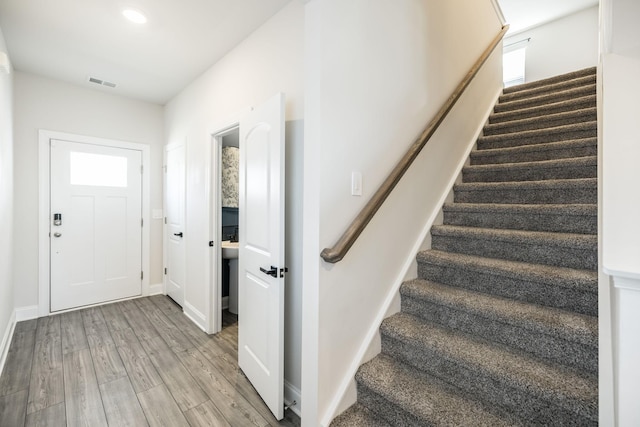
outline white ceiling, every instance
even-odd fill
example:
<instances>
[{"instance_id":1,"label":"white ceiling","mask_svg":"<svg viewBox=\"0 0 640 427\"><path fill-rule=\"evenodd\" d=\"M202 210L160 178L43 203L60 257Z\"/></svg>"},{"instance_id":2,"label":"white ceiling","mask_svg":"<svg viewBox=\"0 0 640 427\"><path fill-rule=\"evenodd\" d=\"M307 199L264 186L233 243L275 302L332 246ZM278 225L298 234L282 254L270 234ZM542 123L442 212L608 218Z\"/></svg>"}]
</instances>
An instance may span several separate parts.
<instances>
[{"instance_id":1,"label":"white ceiling","mask_svg":"<svg viewBox=\"0 0 640 427\"><path fill-rule=\"evenodd\" d=\"M599 0L499 0L499 3L508 24L510 24L509 34L513 34L518 32L562 17L599 4Z\"/></svg>"},{"instance_id":2,"label":"white ceiling","mask_svg":"<svg viewBox=\"0 0 640 427\"><path fill-rule=\"evenodd\" d=\"M15 69L159 104L164 104L278 11L291 0L7 0L0 0L0 24ZM599 0L498 0L513 33L597 4ZM133 7L144 12L148 18L148 24L136 25L124 19L120 12L126 7ZM115 83L115 88L100 86L88 82L88 76Z\"/></svg>"},{"instance_id":3,"label":"white ceiling","mask_svg":"<svg viewBox=\"0 0 640 427\"><path fill-rule=\"evenodd\" d=\"M155 103L164 104L291 0L19 0L0 0L0 24L14 69L20 70ZM126 20L120 12L126 7L133 7L145 13L149 21L143 25L136 25ZM117 87L112 89L87 82L89 76L115 83Z\"/></svg>"}]
</instances>

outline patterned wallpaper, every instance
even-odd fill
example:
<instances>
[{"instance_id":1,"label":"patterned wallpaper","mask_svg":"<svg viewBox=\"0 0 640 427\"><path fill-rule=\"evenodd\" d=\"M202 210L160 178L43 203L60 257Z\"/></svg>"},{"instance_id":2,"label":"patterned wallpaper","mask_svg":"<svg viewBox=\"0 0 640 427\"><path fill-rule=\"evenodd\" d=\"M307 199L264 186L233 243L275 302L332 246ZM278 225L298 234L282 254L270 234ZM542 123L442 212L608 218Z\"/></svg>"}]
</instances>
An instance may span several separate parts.
<instances>
[{"instance_id":1,"label":"patterned wallpaper","mask_svg":"<svg viewBox=\"0 0 640 427\"><path fill-rule=\"evenodd\" d=\"M239 149L235 147L222 147L222 180L221 184L222 196L222 207L238 207L239 189Z\"/></svg>"}]
</instances>

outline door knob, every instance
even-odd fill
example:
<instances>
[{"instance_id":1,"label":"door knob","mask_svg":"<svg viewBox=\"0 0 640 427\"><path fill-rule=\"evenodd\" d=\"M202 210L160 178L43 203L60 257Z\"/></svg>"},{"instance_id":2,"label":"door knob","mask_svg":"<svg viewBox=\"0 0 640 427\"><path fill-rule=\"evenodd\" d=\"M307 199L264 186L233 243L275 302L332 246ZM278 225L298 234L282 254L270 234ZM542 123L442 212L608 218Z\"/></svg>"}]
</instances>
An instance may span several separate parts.
<instances>
[{"instance_id":1,"label":"door knob","mask_svg":"<svg viewBox=\"0 0 640 427\"><path fill-rule=\"evenodd\" d=\"M275 278L276 276L277 278L277 267L271 266L272 267L268 270L264 269L265 268L260 267L260 271Z\"/></svg>"},{"instance_id":2,"label":"door knob","mask_svg":"<svg viewBox=\"0 0 640 427\"><path fill-rule=\"evenodd\" d=\"M58 238L62 236L62 234L58 232L56 232L55 234L54 232L54 237Z\"/></svg>"},{"instance_id":3,"label":"door knob","mask_svg":"<svg viewBox=\"0 0 640 427\"><path fill-rule=\"evenodd\" d=\"M181 238L183 237L183 233L181 232L177 233L173 233L175 237L176 236Z\"/></svg>"}]
</instances>

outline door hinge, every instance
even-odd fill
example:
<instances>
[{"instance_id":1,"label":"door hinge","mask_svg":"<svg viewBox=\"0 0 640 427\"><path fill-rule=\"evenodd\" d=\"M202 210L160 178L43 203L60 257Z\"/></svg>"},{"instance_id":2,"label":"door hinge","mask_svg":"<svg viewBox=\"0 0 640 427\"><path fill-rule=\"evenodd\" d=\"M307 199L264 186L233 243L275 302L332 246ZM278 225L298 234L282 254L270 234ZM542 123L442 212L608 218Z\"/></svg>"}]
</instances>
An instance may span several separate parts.
<instances>
[{"instance_id":1,"label":"door hinge","mask_svg":"<svg viewBox=\"0 0 640 427\"><path fill-rule=\"evenodd\" d=\"M145 226L144 225L143 222L143 218L141 218L141 227Z\"/></svg>"},{"instance_id":2,"label":"door hinge","mask_svg":"<svg viewBox=\"0 0 640 427\"><path fill-rule=\"evenodd\" d=\"M287 273L288 272L288 268L286 267L282 268L280 268L280 276L281 278L284 277L284 273Z\"/></svg>"},{"instance_id":3,"label":"door hinge","mask_svg":"<svg viewBox=\"0 0 640 427\"><path fill-rule=\"evenodd\" d=\"M143 279L143 271L141 271L141 277L140 277L142 281Z\"/></svg>"},{"instance_id":4,"label":"door hinge","mask_svg":"<svg viewBox=\"0 0 640 427\"><path fill-rule=\"evenodd\" d=\"M163 170L166 174L167 170L167 165L164 165L163 168Z\"/></svg>"},{"instance_id":5,"label":"door hinge","mask_svg":"<svg viewBox=\"0 0 640 427\"><path fill-rule=\"evenodd\" d=\"M164 224L167 224L167 217L164 217Z\"/></svg>"},{"instance_id":6,"label":"door hinge","mask_svg":"<svg viewBox=\"0 0 640 427\"><path fill-rule=\"evenodd\" d=\"M165 276L167 273L167 269L165 266L164 271Z\"/></svg>"},{"instance_id":7,"label":"door hinge","mask_svg":"<svg viewBox=\"0 0 640 427\"><path fill-rule=\"evenodd\" d=\"M141 165L140 170L141 174L143 174L143 165Z\"/></svg>"},{"instance_id":8,"label":"door hinge","mask_svg":"<svg viewBox=\"0 0 640 427\"><path fill-rule=\"evenodd\" d=\"M214 245L214 241L209 241L209 247L213 247Z\"/></svg>"}]
</instances>

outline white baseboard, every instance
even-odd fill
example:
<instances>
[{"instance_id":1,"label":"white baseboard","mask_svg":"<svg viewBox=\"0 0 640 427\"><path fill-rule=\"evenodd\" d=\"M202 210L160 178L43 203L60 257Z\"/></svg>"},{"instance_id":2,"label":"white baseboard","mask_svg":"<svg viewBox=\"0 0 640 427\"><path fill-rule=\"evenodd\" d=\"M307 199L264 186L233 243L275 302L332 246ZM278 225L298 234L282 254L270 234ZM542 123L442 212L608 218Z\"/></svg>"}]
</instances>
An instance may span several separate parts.
<instances>
[{"instance_id":1,"label":"white baseboard","mask_svg":"<svg viewBox=\"0 0 640 427\"><path fill-rule=\"evenodd\" d=\"M159 283L157 284L150 284L149 287L149 296L154 295L160 294L164 294L164 287L163 283Z\"/></svg>"},{"instance_id":2,"label":"white baseboard","mask_svg":"<svg viewBox=\"0 0 640 427\"><path fill-rule=\"evenodd\" d=\"M186 316L195 323L198 327L204 331L206 331L206 316L190 304L185 301L183 308L183 311Z\"/></svg>"},{"instance_id":3,"label":"white baseboard","mask_svg":"<svg viewBox=\"0 0 640 427\"><path fill-rule=\"evenodd\" d=\"M293 412L301 418L301 393L299 389L287 381L285 379L284 384L284 401L286 406Z\"/></svg>"},{"instance_id":4,"label":"white baseboard","mask_svg":"<svg viewBox=\"0 0 640 427\"><path fill-rule=\"evenodd\" d=\"M39 317L39 308L37 304L32 306L22 307L15 309L15 321L18 322L22 321L27 320L35 319Z\"/></svg>"},{"instance_id":5,"label":"white baseboard","mask_svg":"<svg viewBox=\"0 0 640 427\"><path fill-rule=\"evenodd\" d=\"M14 331L16 322L16 311L14 310L10 318L6 328L2 337L2 341L0 343L0 375L1 375L5 364Z\"/></svg>"}]
</instances>

